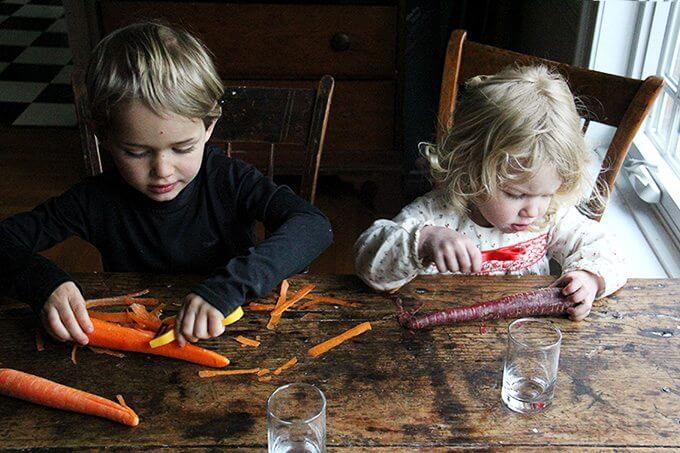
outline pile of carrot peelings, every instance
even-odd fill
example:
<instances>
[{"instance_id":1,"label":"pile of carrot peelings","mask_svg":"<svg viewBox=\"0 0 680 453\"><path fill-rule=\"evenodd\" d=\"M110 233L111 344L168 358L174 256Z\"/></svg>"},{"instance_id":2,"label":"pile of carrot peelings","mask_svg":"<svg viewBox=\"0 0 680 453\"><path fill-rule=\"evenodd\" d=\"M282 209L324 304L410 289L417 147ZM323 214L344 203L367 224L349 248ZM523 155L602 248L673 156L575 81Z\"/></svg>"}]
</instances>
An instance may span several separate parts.
<instances>
[{"instance_id":1,"label":"pile of carrot peelings","mask_svg":"<svg viewBox=\"0 0 680 453\"><path fill-rule=\"evenodd\" d=\"M287 280L283 280L281 286L278 300L270 315L270 319L267 325L267 329L272 330L276 327L279 322L284 311L291 307L306 296L314 289L315 285L311 284L307 284L294 294L290 299L286 299L288 289L289 285Z\"/></svg>"}]
</instances>

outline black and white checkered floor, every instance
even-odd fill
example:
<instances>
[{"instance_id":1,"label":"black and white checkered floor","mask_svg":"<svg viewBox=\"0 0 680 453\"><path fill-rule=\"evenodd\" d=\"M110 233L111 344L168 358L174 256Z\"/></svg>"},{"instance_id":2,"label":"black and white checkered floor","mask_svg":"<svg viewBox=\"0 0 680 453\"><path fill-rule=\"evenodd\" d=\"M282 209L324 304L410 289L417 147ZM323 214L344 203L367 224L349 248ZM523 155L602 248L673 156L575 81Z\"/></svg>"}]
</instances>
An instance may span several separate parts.
<instances>
[{"instance_id":1,"label":"black and white checkered floor","mask_svg":"<svg viewBox=\"0 0 680 453\"><path fill-rule=\"evenodd\" d=\"M72 71L71 52L68 44L66 23L64 17L64 9L60 0L1 0L0 5L0 124L20 126L74 126L76 122L75 112L70 85L70 76Z\"/></svg>"}]
</instances>

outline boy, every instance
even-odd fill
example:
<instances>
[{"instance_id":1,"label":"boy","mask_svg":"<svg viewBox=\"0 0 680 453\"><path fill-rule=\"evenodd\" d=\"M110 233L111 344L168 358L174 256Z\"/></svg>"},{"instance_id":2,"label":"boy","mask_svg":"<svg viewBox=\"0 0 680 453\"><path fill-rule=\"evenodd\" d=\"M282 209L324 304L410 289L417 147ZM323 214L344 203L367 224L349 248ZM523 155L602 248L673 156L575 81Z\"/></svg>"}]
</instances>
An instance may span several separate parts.
<instances>
[{"instance_id":1,"label":"boy","mask_svg":"<svg viewBox=\"0 0 680 453\"><path fill-rule=\"evenodd\" d=\"M122 28L103 39L94 50L88 67L86 81L93 122L102 148L110 154L115 170L87 179L31 211L0 222L0 287L34 306L49 334L59 340L86 344L92 328L80 290L69 275L37 253L75 234L95 245L101 251L105 271L176 273L204 273L210 275L187 295L177 318L177 338L180 345L221 335L224 329L220 321L249 297L267 295L282 279L302 270L332 242L332 230L326 216L284 186L276 186L252 166L226 157L220 148L205 146L221 113L223 87L206 47L189 33L156 23L141 23ZM255 220L262 221L272 234L268 239L255 246L253 228Z\"/></svg>"}]
</instances>

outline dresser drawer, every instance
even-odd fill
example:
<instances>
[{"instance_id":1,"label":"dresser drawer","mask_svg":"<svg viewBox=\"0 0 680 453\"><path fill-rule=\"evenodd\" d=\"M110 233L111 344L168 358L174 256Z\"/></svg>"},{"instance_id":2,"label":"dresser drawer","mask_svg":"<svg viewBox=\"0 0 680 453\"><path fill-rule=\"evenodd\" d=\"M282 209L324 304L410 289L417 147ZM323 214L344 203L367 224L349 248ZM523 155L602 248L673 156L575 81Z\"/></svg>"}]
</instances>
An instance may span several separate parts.
<instances>
[{"instance_id":1,"label":"dresser drawer","mask_svg":"<svg viewBox=\"0 0 680 453\"><path fill-rule=\"evenodd\" d=\"M336 79L349 78L394 78L396 69L397 6L258 4L243 4L128 1L101 1L99 4L103 35L126 24L142 20L162 18L172 24L179 24L200 37L214 54L220 74L225 78L317 78L324 74L332 74Z\"/></svg>"}]
</instances>

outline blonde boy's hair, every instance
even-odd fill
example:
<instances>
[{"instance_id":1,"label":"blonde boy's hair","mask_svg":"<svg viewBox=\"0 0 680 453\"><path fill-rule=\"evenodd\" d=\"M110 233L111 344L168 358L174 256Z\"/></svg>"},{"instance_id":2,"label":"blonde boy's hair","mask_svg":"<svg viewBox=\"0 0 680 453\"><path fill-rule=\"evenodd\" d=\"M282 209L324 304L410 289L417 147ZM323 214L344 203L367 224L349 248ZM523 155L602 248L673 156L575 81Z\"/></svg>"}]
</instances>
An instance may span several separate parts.
<instances>
[{"instance_id":1,"label":"blonde boy's hair","mask_svg":"<svg viewBox=\"0 0 680 453\"><path fill-rule=\"evenodd\" d=\"M525 183L546 164L554 166L563 183L558 190L544 219L538 225L546 225L559 207L579 204L589 194L593 184L587 168L591 159L581 130L580 119L574 97L562 76L543 66L509 67L492 76L478 76L469 80L455 110L453 126L442 141L425 152L430 164L431 176L436 184L445 190L455 211L462 215L470 209L470 204L487 200L499 187L509 183ZM605 199L599 194L595 204L585 208L587 214L592 214Z\"/></svg>"},{"instance_id":2,"label":"blonde boy's hair","mask_svg":"<svg viewBox=\"0 0 680 453\"><path fill-rule=\"evenodd\" d=\"M184 30L173 28L157 22L147 22L130 25L112 32L97 45L90 58L86 78L90 110L95 127L99 133L105 133L110 122L112 111L122 103L134 100L141 101L158 115L175 114L192 119L202 119L207 126L221 114L220 100L224 92L223 85L218 75L208 49L196 38Z\"/></svg>"}]
</instances>

